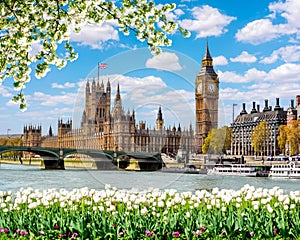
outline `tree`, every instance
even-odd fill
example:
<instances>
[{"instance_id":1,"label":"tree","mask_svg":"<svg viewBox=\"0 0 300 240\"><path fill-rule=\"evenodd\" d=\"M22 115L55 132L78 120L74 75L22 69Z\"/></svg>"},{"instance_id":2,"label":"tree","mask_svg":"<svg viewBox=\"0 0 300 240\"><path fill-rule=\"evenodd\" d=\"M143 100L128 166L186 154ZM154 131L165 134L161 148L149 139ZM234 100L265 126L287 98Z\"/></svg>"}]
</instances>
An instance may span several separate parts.
<instances>
[{"instance_id":1,"label":"tree","mask_svg":"<svg viewBox=\"0 0 300 240\"><path fill-rule=\"evenodd\" d=\"M202 153L205 154L209 153L209 149L212 136L212 131L209 131L207 136L204 141L204 143L202 147Z\"/></svg>"},{"instance_id":2,"label":"tree","mask_svg":"<svg viewBox=\"0 0 300 240\"><path fill-rule=\"evenodd\" d=\"M253 130L252 139L251 144L254 149L254 152L259 153L261 153L261 155L265 154L265 152L267 144L269 137L269 124L265 121L261 121Z\"/></svg>"},{"instance_id":3,"label":"tree","mask_svg":"<svg viewBox=\"0 0 300 240\"><path fill-rule=\"evenodd\" d=\"M231 141L232 129L230 127L226 126L222 127L225 129L225 133L226 133L225 137L224 148L223 147L223 152L226 152L226 150L230 150L231 148Z\"/></svg>"},{"instance_id":4,"label":"tree","mask_svg":"<svg viewBox=\"0 0 300 240\"><path fill-rule=\"evenodd\" d=\"M287 138L287 126L285 125L280 125L278 129L279 133L279 134L277 138L278 142L278 146L281 152L284 153L285 153Z\"/></svg>"},{"instance_id":5,"label":"tree","mask_svg":"<svg viewBox=\"0 0 300 240\"><path fill-rule=\"evenodd\" d=\"M289 126L285 125L280 125L279 130L278 142L281 152L286 153L287 151L289 155L294 155L299 153L300 135L300 127L299 129L300 124L300 120L293 120Z\"/></svg>"},{"instance_id":6,"label":"tree","mask_svg":"<svg viewBox=\"0 0 300 240\"><path fill-rule=\"evenodd\" d=\"M24 1L18 0L2 0L0 4L1 19L0 20L0 84L7 78L14 78L13 86L20 92L13 97L13 101L18 102L22 110L26 110L26 102L22 90L30 79L30 74L33 67L35 70L35 75L38 79L44 77L50 69L50 65L55 65L59 69L63 68L69 61L73 61L78 57L70 42L70 36L71 32L80 32L80 27L86 24L96 24L100 26L105 21L113 21L118 24L119 30L128 36L132 31L138 40L145 41L152 52L156 54L160 52L160 46L171 46L171 41L167 36L174 33L177 29L185 37L189 37L189 32L177 25L174 21L168 20L166 14L175 9L176 4L167 4L155 6L153 2L148 0L129 0L117 1L95 0L60 0L46 1L28 0ZM34 45L39 46L36 52L31 51Z\"/></svg>"},{"instance_id":7,"label":"tree","mask_svg":"<svg viewBox=\"0 0 300 240\"><path fill-rule=\"evenodd\" d=\"M0 145L13 146L21 146L23 145L23 141L22 138L0 138ZM22 152L18 151L11 151L9 152L3 153L2 156L7 157L13 157L15 160L17 157L18 156L22 156Z\"/></svg>"},{"instance_id":8,"label":"tree","mask_svg":"<svg viewBox=\"0 0 300 240\"><path fill-rule=\"evenodd\" d=\"M204 144L202 147L202 152L205 153L211 152L216 153L221 153L221 152L225 153L227 149L228 150L229 150L231 145L231 130L229 127L225 126L221 127L223 128L213 129L212 128L209 132Z\"/></svg>"}]
</instances>

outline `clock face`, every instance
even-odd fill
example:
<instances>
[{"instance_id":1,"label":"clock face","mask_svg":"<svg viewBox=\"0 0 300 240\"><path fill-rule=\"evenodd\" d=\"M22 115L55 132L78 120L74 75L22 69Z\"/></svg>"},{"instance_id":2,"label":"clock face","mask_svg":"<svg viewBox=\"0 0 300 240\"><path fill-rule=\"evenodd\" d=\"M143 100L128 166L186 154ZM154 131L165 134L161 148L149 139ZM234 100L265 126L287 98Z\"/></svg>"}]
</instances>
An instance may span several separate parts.
<instances>
[{"instance_id":1,"label":"clock face","mask_svg":"<svg viewBox=\"0 0 300 240\"><path fill-rule=\"evenodd\" d=\"M197 92L200 93L202 92L202 84L200 82L197 87Z\"/></svg>"},{"instance_id":2,"label":"clock face","mask_svg":"<svg viewBox=\"0 0 300 240\"><path fill-rule=\"evenodd\" d=\"M217 89L216 85L214 83L210 83L208 86L208 90L210 93L214 93Z\"/></svg>"}]
</instances>

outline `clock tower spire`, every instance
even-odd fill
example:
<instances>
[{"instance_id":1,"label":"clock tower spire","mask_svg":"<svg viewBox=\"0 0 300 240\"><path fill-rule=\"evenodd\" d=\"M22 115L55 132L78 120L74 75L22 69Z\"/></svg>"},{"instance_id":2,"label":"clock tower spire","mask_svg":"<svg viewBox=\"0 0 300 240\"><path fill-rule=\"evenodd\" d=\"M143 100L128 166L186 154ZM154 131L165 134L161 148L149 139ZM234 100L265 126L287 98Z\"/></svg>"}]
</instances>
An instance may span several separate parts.
<instances>
[{"instance_id":1,"label":"clock tower spire","mask_svg":"<svg viewBox=\"0 0 300 240\"><path fill-rule=\"evenodd\" d=\"M209 131L213 128L218 128L218 110L219 88L219 80L217 75L214 70L213 65L213 60L210 54L207 39L206 44L206 50L202 60L202 66L200 72L197 74L195 84L195 96L196 116L196 120L195 124L196 130L196 144L198 152L202 152L202 147L207 136Z\"/></svg>"}]
</instances>

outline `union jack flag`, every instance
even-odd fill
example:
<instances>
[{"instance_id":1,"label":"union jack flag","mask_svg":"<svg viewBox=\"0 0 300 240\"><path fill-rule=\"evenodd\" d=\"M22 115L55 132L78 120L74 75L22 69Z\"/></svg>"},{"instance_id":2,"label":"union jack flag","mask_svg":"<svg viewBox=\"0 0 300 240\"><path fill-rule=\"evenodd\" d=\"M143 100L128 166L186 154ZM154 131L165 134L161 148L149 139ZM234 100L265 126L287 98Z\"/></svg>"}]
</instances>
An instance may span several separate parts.
<instances>
[{"instance_id":1,"label":"union jack flag","mask_svg":"<svg viewBox=\"0 0 300 240\"><path fill-rule=\"evenodd\" d=\"M98 63L98 68L101 69L106 69L108 67L107 64L103 63Z\"/></svg>"}]
</instances>

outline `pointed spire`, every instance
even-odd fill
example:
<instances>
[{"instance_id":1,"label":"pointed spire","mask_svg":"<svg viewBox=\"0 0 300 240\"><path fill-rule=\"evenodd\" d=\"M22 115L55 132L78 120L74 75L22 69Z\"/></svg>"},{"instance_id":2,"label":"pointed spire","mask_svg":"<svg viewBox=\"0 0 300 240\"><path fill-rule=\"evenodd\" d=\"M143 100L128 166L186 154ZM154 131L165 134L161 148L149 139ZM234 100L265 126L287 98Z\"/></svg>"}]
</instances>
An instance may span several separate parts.
<instances>
[{"instance_id":1,"label":"pointed spire","mask_svg":"<svg viewBox=\"0 0 300 240\"><path fill-rule=\"evenodd\" d=\"M96 90L96 83L95 78L93 78L92 85L92 91L95 92Z\"/></svg>"},{"instance_id":2,"label":"pointed spire","mask_svg":"<svg viewBox=\"0 0 300 240\"><path fill-rule=\"evenodd\" d=\"M206 38L206 51L204 55L203 59L212 59L212 58L209 51L208 42L208 38Z\"/></svg>"},{"instance_id":3,"label":"pointed spire","mask_svg":"<svg viewBox=\"0 0 300 240\"><path fill-rule=\"evenodd\" d=\"M109 92L110 92L111 88L110 82L108 77L108 79L106 91Z\"/></svg>"},{"instance_id":4,"label":"pointed spire","mask_svg":"<svg viewBox=\"0 0 300 240\"><path fill-rule=\"evenodd\" d=\"M157 116L157 120L163 121L161 120L163 120L162 115L161 106L159 106L159 110Z\"/></svg>"},{"instance_id":5,"label":"pointed spire","mask_svg":"<svg viewBox=\"0 0 300 240\"><path fill-rule=\"evenodd\" d=\"M117 88L116 99L114 100L119 101L121 99L120 92L119 84L118 82Z\"/></svg>"},{"instance_id":6,"label":"pointed spire","mask_svg":"<svg viewBox=\"0 0 300 240\"><path fill-rule=\"evenodd\" d=\"M53 134L51 125L50 124L49 132L49 136L53 136Z\"/></svg>"},{"instance_id":7,"label":"pointed spire","mask_svg":"<svg viewBox=\"0 0 300 240\"><path fill-rule=\"evenodd\" d=\"M202 67L200 71L200 74L205 74L213 76L216 76L216 74L213 68L213 60L210 54L209 48L208 45L208 40L206 40L206 50L204 55L202 59Z\"/></svg>"}]
</instances>

